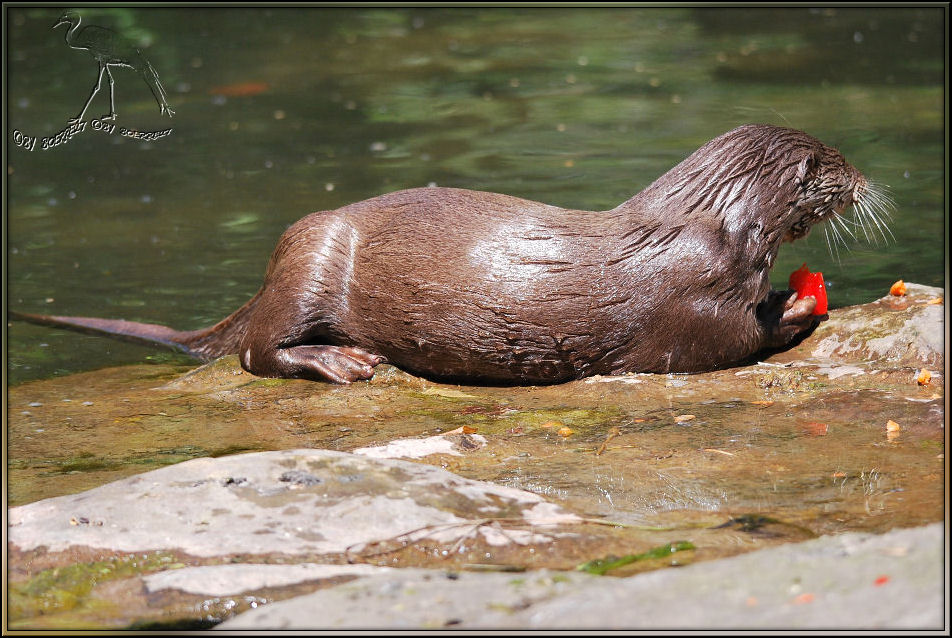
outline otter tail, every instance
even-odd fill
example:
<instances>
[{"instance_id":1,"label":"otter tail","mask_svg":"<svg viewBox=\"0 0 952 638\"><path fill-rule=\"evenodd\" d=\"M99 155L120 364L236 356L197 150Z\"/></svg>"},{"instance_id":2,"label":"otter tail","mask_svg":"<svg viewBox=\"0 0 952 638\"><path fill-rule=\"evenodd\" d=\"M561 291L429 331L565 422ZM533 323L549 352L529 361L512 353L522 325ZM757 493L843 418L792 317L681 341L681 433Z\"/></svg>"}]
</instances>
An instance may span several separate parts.
<instances>
[{"instance_id":1,"label":"otter tail","mask_svg":"<svg viewBox=\"0 0 952 638\"><path fill-rule=\"evenodd\" d=\"M260 296L260 292L239 309L220 322L208 328L192 331L178 331L165 326L121 320L84 317L38 315L8 311L9 318L36 324L67 329L92 334L106 335L114 338L141 344L158 345L177 350L203 361L208 361L227 354L237 353L249 315Z\"/></svg>"}]
</instances>

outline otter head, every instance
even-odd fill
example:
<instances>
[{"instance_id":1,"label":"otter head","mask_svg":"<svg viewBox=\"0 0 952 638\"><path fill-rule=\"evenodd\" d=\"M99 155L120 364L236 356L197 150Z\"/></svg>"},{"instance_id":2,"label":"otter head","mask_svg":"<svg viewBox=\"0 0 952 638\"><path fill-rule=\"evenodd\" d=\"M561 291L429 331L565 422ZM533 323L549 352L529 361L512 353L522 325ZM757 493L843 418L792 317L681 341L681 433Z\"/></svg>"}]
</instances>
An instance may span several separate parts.
<instances>
[{"instance_id":1,"label":"otter head","mask_svg":"<svg viewBox=\"0 0 952 638\"><path fill-rule=\"evenodd\" d=\"M893 204L883 186L870 182L835 149L799 130L769 125L746 125L724 134L699 151L707 160L706 165L717 167L714 181L722 192L744 194L745 206L732 207L730 197L712 200L728 203L720 207L729 227L741 228L747 223L751 239L765 242L760 246L767 249L766 259L769 267L782 241L793 241L807 236L813 226L825 222L828 245L844 244L847 236L856 240L858 229L869 241L875 241L877 233L885 239L889 231L887 224ZM849 208L855 213L850 217L843 215Z\"/></svg>"},{"instance_id":2,"label":"otter head","mask_svg":"<svg viewBox=\"0 0 952 638\"><path fill-rule=\"evenodd\" d=\"M894 205L882 185L871 183L836 150L817 142L817 150L803 158L797 166L796 180L799 184L799 190L791 211L791 223L783 238L784 241L794 241L807 235L813 225L826 221L831 223L826 227L828 242L832 231L834 241L844 243L843 233L855 239L854 229L860 229L868 240L875 241L877 233L885 239L890 232L887 223ZM851 205L855 214L853 219L844 218L843 214Z\"/></svg>"},{"instance_id":3,"label":"otter head","mask_svg":"<svg viewBox=\"0 0 952 638\"><path fill-rule=\"evenodd\" d=\"M739 127L710 141L618 209L639 211L638 221L650 216L664 223L666 237L691 230L704 238L694 240L712 246L722 254L731 250L737 263L760 273L764 283L783 242L804 238L813 226L823 222L831 252L836 244L845 244L847 237L857 239L859 230L869 241L888 234L889 209L894 207L884 188L869 181L845 160L841 153L802 131L770 125L752 124ZM853 211L852 217L843 214L849 209Z\"/></svg>"},{"instance_id":4,"label":"otter head","mask_svg":"<svg viewBox=\"0 0 952 638\"><path fill-rule=\"evenodd\" d=\"M794 241L808 235L812 226L821 222L840 218L848 206L860 200L859 194L868 189L868 182L862 174L849 164L837 150L820 144L816 151L808 154L797 165L795 179L799 186L790 214L791 222L783 237L784 241Z\"/></svg>"}]
</instances>

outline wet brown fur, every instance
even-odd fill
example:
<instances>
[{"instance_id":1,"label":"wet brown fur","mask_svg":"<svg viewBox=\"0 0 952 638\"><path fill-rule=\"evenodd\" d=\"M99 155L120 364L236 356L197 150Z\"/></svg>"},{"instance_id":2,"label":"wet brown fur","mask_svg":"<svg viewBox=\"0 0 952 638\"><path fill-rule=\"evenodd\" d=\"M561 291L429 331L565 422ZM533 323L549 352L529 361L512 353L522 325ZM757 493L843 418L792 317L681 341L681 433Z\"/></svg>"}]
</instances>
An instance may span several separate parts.
<instances>
[{"instance_id":1,"label":"wet brown fur","mask_svg":"<svg viewBox=\"0 0 952 638\"><path fill-rule=\"evenodd\" d=\"M630 200L607 212L570 210L505 195L449 188L423 188L400 191L305 217L286 230L272 255L261 290L242 308L210 329L187 332L143 324L124 325L133 338L176 345L202 360L237 352L244 368L257 375L350 381L372 376L372 367L383 358L405 370L431 378L494 384L555 383L597 374L706 371L741 363L763 349L782 347L811 330L819 320L788 294L770 290L768 274L782 241L801 237L816 223L842 211L860 194L866 180L835 151L799 130L749 124L712 140ZM110 320L58 317L46 323L84 325L89 329L117 332Z\"/></svg>"}]
</instances>

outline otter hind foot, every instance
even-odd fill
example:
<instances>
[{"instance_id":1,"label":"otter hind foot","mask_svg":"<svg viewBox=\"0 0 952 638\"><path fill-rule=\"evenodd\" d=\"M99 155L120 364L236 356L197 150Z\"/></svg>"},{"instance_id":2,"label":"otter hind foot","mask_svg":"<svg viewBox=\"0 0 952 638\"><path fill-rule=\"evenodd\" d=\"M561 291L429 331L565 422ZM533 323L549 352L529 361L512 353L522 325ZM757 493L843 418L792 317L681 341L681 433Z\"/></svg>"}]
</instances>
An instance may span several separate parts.
<instances>
[{"instance_id":1,"label":"otter hind foot","mask_svg":"<svg viewBox=\"0 0 952 638\"><path fill-rule=\"evenodd\" d=\"M342 384L347 384L359 380L372 378L374 374L373 367L382 362L383 357L371 354L359 348L317 345L315 346L299 346L287 349L285 354L295 360L299 371L297 376L314 380L312 373L316 373L317 379Z\"/></svg>"},{"instance_id":2,"label":"otter hind foot","mask_svg":"<svg viewBox=\"0 0 952 638\"><path fill-rule=\"evenodd\" d=\"M269 366L268 370L259 372L249 365L252 361L243 361L244 367L254 374L265 376L292 378L301 378L318 381L328 381L340 384L348 384L358 380L373 378L375 366L385 361L384 357L370 353L360 348L324 345L300 345L278 349L273 360L274 366Z\"/></svg>"}]
</instances>

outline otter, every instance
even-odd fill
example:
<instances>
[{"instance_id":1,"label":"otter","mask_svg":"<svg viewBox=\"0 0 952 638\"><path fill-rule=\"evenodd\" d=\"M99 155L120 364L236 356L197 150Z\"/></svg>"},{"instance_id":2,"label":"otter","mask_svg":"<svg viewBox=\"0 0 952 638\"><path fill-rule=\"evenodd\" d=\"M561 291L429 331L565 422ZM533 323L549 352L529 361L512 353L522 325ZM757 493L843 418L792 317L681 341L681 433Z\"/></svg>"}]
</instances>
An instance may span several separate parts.
<instances>
[{"instance_id":1,"label":"otter","mask_svg":"<svg viewBox=\"0 0 952 638\"><path fill-rule=\"evenodd\" d=\"M245 305L211 328L189 331L120 320L17 314L15 318L170 346L201 360L237 353L242 367L254 375L347 383L373 377L375 365L385 361L414 374L436 380L493 385L553 384L598 374L700 372L744 364L760 353L785 348L809 335L826 316L813 315L816 299L771 289L768 276L782 242L804 238L814 224L832 220L837 238L853 224L882 226L890 199L833 149L801 131L769 125L744 125L713 139L626 202L608 211L571 210L502 194L441 187L407 189L304 217L283 233L271 257L262 287ZM855 221L841 217L851 204L857 212Z\"/></svg>"}]
</instances>

